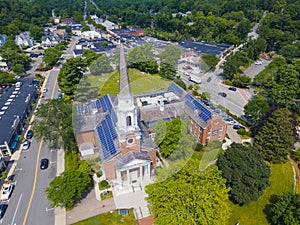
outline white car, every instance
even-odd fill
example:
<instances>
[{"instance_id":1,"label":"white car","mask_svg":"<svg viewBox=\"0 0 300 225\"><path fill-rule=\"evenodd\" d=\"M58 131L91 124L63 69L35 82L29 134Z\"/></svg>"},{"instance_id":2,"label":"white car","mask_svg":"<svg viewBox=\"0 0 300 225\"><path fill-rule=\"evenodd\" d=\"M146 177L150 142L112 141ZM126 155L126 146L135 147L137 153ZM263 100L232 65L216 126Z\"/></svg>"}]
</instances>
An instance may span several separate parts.
<instances>
[{"instance_id":1,"label":"white car","mask_svg":"<svg viewBox=\"0 0 300 225\"><path fill-rule=\"evenodd\" d=\"M263 61L261 60L259 60L255 62L255 65L262 65L263 63Z\"/></svg>"},{"instance_id":2,"label":"white car","mask_svg":"<svg viewBox=\"0 0 300 225\"><path fill-rule=\"evenodd\" d=\"M47 92L47 88L43 88L42 92L45 93Z\"/></svg>"},{"instance_id":3,"label":"white car","mask_svg":"<svg viewBox=\"0 0 300 225\"><path fill-rule=\"evenodd\" d=\"M30 145L30 142L27 140L25 140L23 144L23 150L25 150L29 149Z\"/></svg>"},{"instance_id":4,"label":"white car","mask_svg":"<svg viewBox=\"0 0 300 225\"><path fill-rule=\"evenodd\" d=\"M4 201L8 200L10 197L12 193L13 188L13 184L7 184L3 186L1 196L1 200Z\"/></svg>"}]
</instances>

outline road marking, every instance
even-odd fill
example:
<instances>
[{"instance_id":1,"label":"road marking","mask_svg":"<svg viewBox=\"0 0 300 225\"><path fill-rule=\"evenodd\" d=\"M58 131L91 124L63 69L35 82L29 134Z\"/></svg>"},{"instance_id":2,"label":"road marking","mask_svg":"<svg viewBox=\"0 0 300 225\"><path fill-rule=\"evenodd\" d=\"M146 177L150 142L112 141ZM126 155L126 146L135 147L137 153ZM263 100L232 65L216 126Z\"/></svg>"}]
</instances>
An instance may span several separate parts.
<instances>
[{"instance_id":1,"label":"road marking","mask_svg":"<svg viewBox=\"0 0 300 225\"><path fill-rule=\"evenodd\" d=\"M56 161L52 161L54 162L50 161L50 164L52 164L56 163Z\"/></svg>"},{"instance_id":2,"label":"road marking","mask_svg":"<svg viewBox=\"0 0 300 225\"><path fill-rule=\"evenodd\" d=\"M22 168L16 168L15 171L22 171Z\"/></svg>"},{"instance_id":3,"label":"road marking","mask_svg":"<svg viewBox=\"0 0 300 225\"><path fill-rule=\"evenodd\" d=\"M28 215L31 205L35 191L36 186L37 178L38 171L39 161L41 150L43 144L44 134L41 138L36 161L36 165L34 177L34 181L32 191L28 205L26 211L22 225L26 225L26 223ZM53 87L51 95L51 99L53 98L54 94L55 87L57 83L57 79L56 78Z\"/></svg>"},{"instance_id":4,"label":"road marking","mask_svg":"<svg viewBox=\"0 0 300 225\"><path fill-rule=\"evenodd\" d=\"M15 217L19 206L20 204L20 202L22 198L22 192L19 198L15 212L12 220L11 224L14 224Z\"/></svg>"},{"instance_id":5,"label":"road marking","mask_svg":"<svg viewBox=\"0 0 300 225\"><path fill-rule=\"evenodd\" d=\"M56 153L56 149L51 149L50 152L54 152L55 151Z\"/></svg>"}]
</instances>

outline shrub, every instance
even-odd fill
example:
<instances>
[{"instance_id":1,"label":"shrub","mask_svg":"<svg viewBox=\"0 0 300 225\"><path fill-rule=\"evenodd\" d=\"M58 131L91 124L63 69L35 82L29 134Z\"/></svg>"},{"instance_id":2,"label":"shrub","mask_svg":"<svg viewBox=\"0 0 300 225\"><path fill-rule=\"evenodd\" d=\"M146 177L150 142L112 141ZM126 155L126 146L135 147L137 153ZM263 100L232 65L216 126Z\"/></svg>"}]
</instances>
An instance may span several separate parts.
<instances>
[{"instance_id":1,"label":"shrub","mask_svg":"<svg viewBox=\"0 0 300 225\"><path fill-rule=\"evenodd\" d=\"M96 172L96 175L98 178L102 176L103 175L103 171L102 170L98 170L100 171Z\"/></svg>"},{"instance_id":2,"label":"shrub","mask_svg":"<svg viewBox=\"0 0 300 225\"><path fill-rule=\"evenodd\" d=\"M110 187L109 183L105 180L102 180L102 181L98 183L99 189L102 190L109 188L110 188Z\"/></svg>"},{"instance_id":3,"label":"shrub","mask_svg":"<svg viewBox=\"0 0 300 225\"><path fill-rule=\"evenodd\" d=\"M232 86L232 82L230 80L226 79L224 82L224 84Z\"/></svg>"},{"instance_id":4,"label":"shrub","mask_svg":"<svg viewBox=\"0 0 300 225\"><path fill-rule=\"evenodd\" d=\"M241 128L237 130L237 133L240 135L245 135L246 134L246 130L242 128Z\"/></svg>"},{"instance_id":5,"label":"shrub","mask_svg":"<svg viewBox=\"0 0 300 225\"><path fill-rule=\"evenodd\" d=\"M3 171L2 174L2 179L6 179L8 175L6 171Z\"/></svg>"},{"instance_id":6,"label":"shrub","mask_svg":"<svg viewBox=\"0 0 300 225\"><path fill-rule=\"evenodd\" d=\"M204 147L201 143L197 143L196 148L195 146L195 151L202 151Z\"/></svg>"}]
</instances>

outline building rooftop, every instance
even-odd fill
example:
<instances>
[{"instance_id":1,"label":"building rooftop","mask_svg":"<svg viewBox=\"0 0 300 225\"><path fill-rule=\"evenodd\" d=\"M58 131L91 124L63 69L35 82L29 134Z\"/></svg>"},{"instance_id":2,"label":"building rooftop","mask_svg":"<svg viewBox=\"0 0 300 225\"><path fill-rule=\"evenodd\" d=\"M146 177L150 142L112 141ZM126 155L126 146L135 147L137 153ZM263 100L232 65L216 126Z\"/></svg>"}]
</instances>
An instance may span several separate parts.
<instances>
[{"instance_id":1,"label":"building rooftop","mask_svg":"<svg viewBox=\"0 0 300 225\"><path fill-rule=\"evenodd\" d=\"M0 99L0 144L4 143L5 141L9 142L13 135L15 130L18 123L18 120L22 118L31 97L36 91L36 88L31 84L34 79L29 78L25 79L21 79L20 82L22 82L22 86L18 88L14 86L7 88L4 90Z\"/></svg>"},{"instance_id":2,"label":"building rooftop","mask_svg":"<svg viewBox=\"0 0 300 225\"><path fill-rule=\"evenodd\" d=\"M181 42L180 41L179 45L184 48L193 50L201 54L211 54L218 55L224 51L228 48L232 46L233 45L227 44L220 44L208 42L201 42L193 40L186 40Z\"/></svg>"}]
</instances>

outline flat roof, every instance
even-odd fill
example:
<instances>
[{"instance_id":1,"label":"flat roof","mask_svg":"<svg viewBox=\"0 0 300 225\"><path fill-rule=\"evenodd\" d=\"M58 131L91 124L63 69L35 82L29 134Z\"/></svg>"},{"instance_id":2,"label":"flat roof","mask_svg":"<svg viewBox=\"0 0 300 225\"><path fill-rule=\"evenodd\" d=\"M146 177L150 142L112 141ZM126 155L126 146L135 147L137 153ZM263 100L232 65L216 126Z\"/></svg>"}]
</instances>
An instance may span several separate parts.
<instances>
[{"instance_id":1,"label":"flat roof","mask_svg":"<svg viewBox=\"0 0 300 225\"><path fill-rule=\"evenodd\" d=\"M21 118L28 104L31 97L36 91L36 90L32 84L33 78L27 78L23 79L18 80L24 84L19 88L18 92L10 103L11 104L6 104L11 97L12 93L16 91L16 87L14 85L9 88L6 88L0 98L0 111L5 113L1 114L0 124L0 144L3 144L6 140L8 143L11 139L15 131L15 127L13 127L14 122L18 115ZM2 110L4 106L9 108Z\"/></svg>"},{"instance_id":2,"label":"flat roof","mask_svg":"<svg viewBox=\"0 0 300 225\"><path fill-rule=\"evenodd\" d=\"M221 53L228 48L232 46L233 45L227 44L222 43L220 44L208 42L204 42L192 40L186 40L179 43L180 46L186 48L186 49L190 49L202 54L212 54L217 55Z\"/></svg>"}]
</instances>

